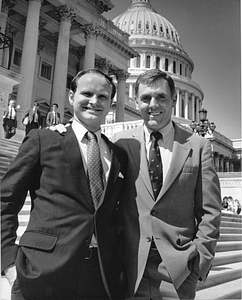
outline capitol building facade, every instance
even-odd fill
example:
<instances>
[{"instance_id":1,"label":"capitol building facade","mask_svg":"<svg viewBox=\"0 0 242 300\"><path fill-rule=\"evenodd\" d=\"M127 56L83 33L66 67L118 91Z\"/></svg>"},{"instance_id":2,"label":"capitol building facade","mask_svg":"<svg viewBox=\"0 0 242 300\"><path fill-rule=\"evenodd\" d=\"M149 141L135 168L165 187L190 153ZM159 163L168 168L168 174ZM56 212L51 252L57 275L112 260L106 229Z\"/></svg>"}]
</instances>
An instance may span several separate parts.
<instances>
[{"instance_id":1,"label":"capitol building facade","mask_svg":"<svg viewBox=\"0 0 242 300\"><path fill-rule=\"evenodd\" d=\"M0 119L7 106L9 99L15 99L20 107L18 114L18 128L23 129L21 120L26 111L37 101L40 105L42 127L46 126L46 117L51 108L52 103L58 103L61 116L64 123L72 117L72 108L68 101L68 94L70 81L79 70L96 67L113 77L117 85L117 94L106 120L103 120L102 130L109 137L116 131L131 128L142 122L134 98L134 84L139 74L151 68L156 68L168 72L175 82L176 90L176 106L173 110L173 120L190 130L191 121L199 122L199 112L202 107L204 94L198 83L192 80L192 75L194 68L194 63L184 49L179 34L172 24L164 17L158 14L152 6L152 0L130 0L131 6L124 12L112 21L105 18L103 14L114 7L111 0L2 0L0 24L1 30L0 61ZM211 135L205 135L210 140L216 168L219 172L241 171L241 140L232 141L215 130Z\"/></svg>"}]
</instances>

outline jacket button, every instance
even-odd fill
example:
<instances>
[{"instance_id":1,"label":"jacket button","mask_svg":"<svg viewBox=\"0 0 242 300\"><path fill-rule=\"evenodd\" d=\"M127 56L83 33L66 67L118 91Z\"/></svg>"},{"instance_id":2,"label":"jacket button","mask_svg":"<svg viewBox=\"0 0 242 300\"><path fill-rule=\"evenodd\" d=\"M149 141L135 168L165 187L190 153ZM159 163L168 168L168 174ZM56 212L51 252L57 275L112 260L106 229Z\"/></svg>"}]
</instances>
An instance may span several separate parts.
<instances>
[{"instance_id":1,"label":"jacket button","mask_svg":"<svg viewBox=\"0 0 242 300\"><path fill-rule=\"evenodd\" d=\"M151 242L152 240L152 238L148 237L147 238L147 242Z\"/></svg>"},{"instance_id":2,"label":"jacket button","mask_svg":"<svg viewBox=\"0 0 242 300\"><path fill-rule=\"evenodd\" d=\"M151 210L151 215L154 216L158 213L154 210Z\"/></svg>"}]
</instances>

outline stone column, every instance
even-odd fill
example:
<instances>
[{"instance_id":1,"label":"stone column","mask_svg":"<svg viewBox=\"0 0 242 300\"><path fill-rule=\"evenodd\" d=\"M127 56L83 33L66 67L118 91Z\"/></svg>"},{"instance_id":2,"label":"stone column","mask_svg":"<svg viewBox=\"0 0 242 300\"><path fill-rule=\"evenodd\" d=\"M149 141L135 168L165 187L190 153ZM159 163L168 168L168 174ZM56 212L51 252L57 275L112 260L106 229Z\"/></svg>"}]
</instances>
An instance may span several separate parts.
<instances>
[{"instance_id":1,"label":"stone column","mask_svg":"<svg viewBox=\"0 0 242 300\"><path fill-rule=\"evenodd\" d=\"M131 81L129 84L129 97L133 99L134 97L134 85Z\"/></svg>"},{"instance_id":2,"label":"stone column","mask_svg":"<svg viewBox=\"0 0 242 300\"><path fill-rule=\"evenodd\" d=\"M188 107L189 109L188 104L188 92L186 89L185 94L185 113L184 111L185 115L184 113L185 119L188 119L188 114L189 110Z\"/></svg>"},{"instance_id":3,"label":"stone column","mask_svg":"<svg viewBox=\"0 0 242 300\"><path fill-rule=\"evenodd\" d=\"M180 89L176 89L177 96L176 107L176 117L180 117Z\"/></svg>"},{"instance_id":4,"label":"stone column","mask_svg":"<svg viewBox=\"0 0 242 300\"><path fill-rule=\"evenodd\" d=\"M77 52L77 56L79 60L78 68L77 72L78 72L83 69L84 61L85 50L85 46L80 46L79 48L78 46Z\"/></svg>"},{"instance_id":5,"label":"stone column","mask_svg":"<svg viewBox=\"0 0 242 300\"><path fill-rule=\"evenodd\" d=\"M217 152L215 155L214 153L214 158L215 168L218 173L219 171L219 156Z\"/></svg>"},{"instance_id":6,"label":"stone column","mask_svg":"<svg viewBox=\"0 0 242 300\"><path fill-rule=\"evenodd\" d=\"M57 8L57 14L60 19L60 26L58 40L57 50L56 54L54 75L53 82L52 96L51 103L58 103L59 107L58 108L62 121L64 116L65 103L66 99L66 82L68 67L69 45L71 23L75 17L75 13L74 13L72 8L69 8L66 4Z\"/></svg>"},{"instance_id":7,"label":"stone column","mask_svg":"<svg viewBox=\"0 0 242 300\"><path fill-rule=\"evenodd\" d=\"M199 116L200 105L200 101L198 97L197 96L196 100L197 111L196 112L197 116L196 119L198 123L200 121Z\"/></svg>"},{"instance_id":8,"label":"stone column","mask_svg":"<svg viewBox=\"0 0 242 300\"><path fill-rule=\"evenodd\" d=\"M191 102L192 100L191 106L192 104L192 114L191 118L192 116L192 121L195 121L195 97L193 93L192 96L191 100L192 98Z\"/></svg>"},{"instance_id":9,"label":"stone column","mask_svg":"<svg viewBox=\"0 0 242 300\"><path fill-rule=\"evenodd\" d=\"M125 91L125 82L129 76L129 73L123 70L119 70L114 73L118 82L117 91L116 113L116 122L123 122L124 120L124 116L125 100L126 96Z\"/></svg>"},{"instance_id":10,"label":"stone column","mask_svg":"<svg viewBox=\"0 0 242 300\"><path fill-rule=\"evenodd\" d=\"M220 156L219 163L219 172L224 172L224 158L221 154Z\"/></svg>"},{"instance_id":11,"label":"stone column","mask_svg":"<svg viewBox=\"0 0 242 300\"><path fill-rule=\"evenodd\" d=\"M81 29L85 36L86 42L86 46L84 60L84 69L90 68L94 68L95 64L95 53L96 41L99 34L100 36L101 31L99 26L94 24L89 24L81 26Z\"/></svg>"},{"instance_id":12,"label":"stone column","mask_svg":"<svg viewBox=\"0 0 242 300\"><path fill-rule=\"evenodd\" d=\"M30 0L29 2L27 16L24 38L21 64L20 73L25 78L18 88L17 98L17 102L20 106L19 116L22 118L25 113L32 105L32 99L35 68L37 52L38 38L38 32L40 9L43 0ZM21 122L18 123L21 124Z\"/></svg>"}]
</instances>

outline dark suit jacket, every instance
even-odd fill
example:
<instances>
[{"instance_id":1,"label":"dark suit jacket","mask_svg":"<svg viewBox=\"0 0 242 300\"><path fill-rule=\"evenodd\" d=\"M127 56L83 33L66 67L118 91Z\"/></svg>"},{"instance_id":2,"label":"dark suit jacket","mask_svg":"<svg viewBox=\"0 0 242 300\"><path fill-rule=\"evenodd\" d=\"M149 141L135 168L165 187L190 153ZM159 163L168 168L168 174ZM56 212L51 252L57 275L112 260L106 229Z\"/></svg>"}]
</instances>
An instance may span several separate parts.
<instances>
[{"instance_id":1,"label":"dark suit jacket","mask_svg":"<svg viewBox=\"0 0 242 300\"><path fill-rule=\"evenodd\" d=\"M56 114L56 123L54 124L55 119L54 118L54 114L53 111L50 112L47 114L46 123L48 126L60 124L58 123L61 123L60 115L57 111Z\"/></svg>"},{"instance_id":2,"label":"dark suit jacket","mask_svg":"<svg viewBox=\"0 0 242 300\"><path fill-rule=\"evenodd\" d=\"M115 252L116 242L116 214L122 194L126 165L126 156L124 152L104 137L110 148L112 157L110 173L103 195L103 203L95 212L92 201L78 143L74 133L70 125L66 134L60 135L59 133L44 129L31 131L25 139L15 160L2 180L2 270L15 262L18 274L18 284L25 295L35 299L75 299L78 276L81 265L81 260L85 255L86 247L89 243L95 230L98 243L98 250L102 276L106 287L120 275L120 264ZM29 223L25 232L20 239L19 246L15 244L16 232L18 224L17 215L24 203L28 190L31 196L31 210ZM110 295L114 295L116 291L109 290ZM50 297L46 297L46 291L51 292Z\"/></svg>"},{"instance_id":3,"label":"dark suit jacket","mask_svg":"<svg viewBox=\"0 0 242 300\"><path fill-rule=\"evenodd\" d=\"M142 278L149 252L152 236L162 259L159 270L164 279L171 280L177 289L194 268L200 277L205 280L214 256L216 243L219 236L219 230L221 214L221 197L218 177L214 168L211 153L211 147L209 141L185 130L174 124L175 132L172 159L168 173L162 188L156 201L154 197L149 175L144 138L143 126L116 134L114 138L119 146L125 150L128 155L127 183L125 200L122 204L122 216L124 224L123 230L125 251L125 262L129 287L127 296L131 297L136 291Z\"/></svg>"},{"instance_id":4,"label":"dark suit jacket","mask_svg":"<svg viewBox=\"0 0 242 300\"><path fill-rule=\"evenodd\" d=\"M28 110L22 120L23 121L25 117L27 117L28 115L29 119L29 124L27 126L31 123L32 123L33 119L34 111L33 113L33 108L32 108ZM38 120L38 128L40 125L40 120L41 114L39 110L37 110Z\"/></svg>"}]
</instances>

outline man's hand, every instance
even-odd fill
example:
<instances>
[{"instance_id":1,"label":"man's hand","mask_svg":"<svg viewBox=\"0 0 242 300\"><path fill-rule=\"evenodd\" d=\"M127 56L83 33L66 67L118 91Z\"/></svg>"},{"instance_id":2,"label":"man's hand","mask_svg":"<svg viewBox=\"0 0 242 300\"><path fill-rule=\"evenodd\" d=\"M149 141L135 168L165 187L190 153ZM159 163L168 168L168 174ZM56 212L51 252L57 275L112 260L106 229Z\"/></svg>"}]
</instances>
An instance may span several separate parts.
<instances>
[{"instance_id":1,"label":"man's hand","mask_svg":"<svg viewBox=\"0 0 242 300\"><path fill-rule=\"evenodd\" d=\"M17 275L16 269L15 265L11 265L10 267L6 268L4 272L5 272L5 275L11 287L13 286L15 279L16 281Z\"/></svg>"},{"instance_id":2,"label":"man's hand","mask_svg":"<svg viewBox=\"0 0 242 300\"><path fill-rule=\"evenodd\" d=\"M59 124L57 125L53 125L48 128L48 129L53 131L57 131L61 134L67 131L66 126L62 125L64 124Z\"/></svg>"}]
</instances>

